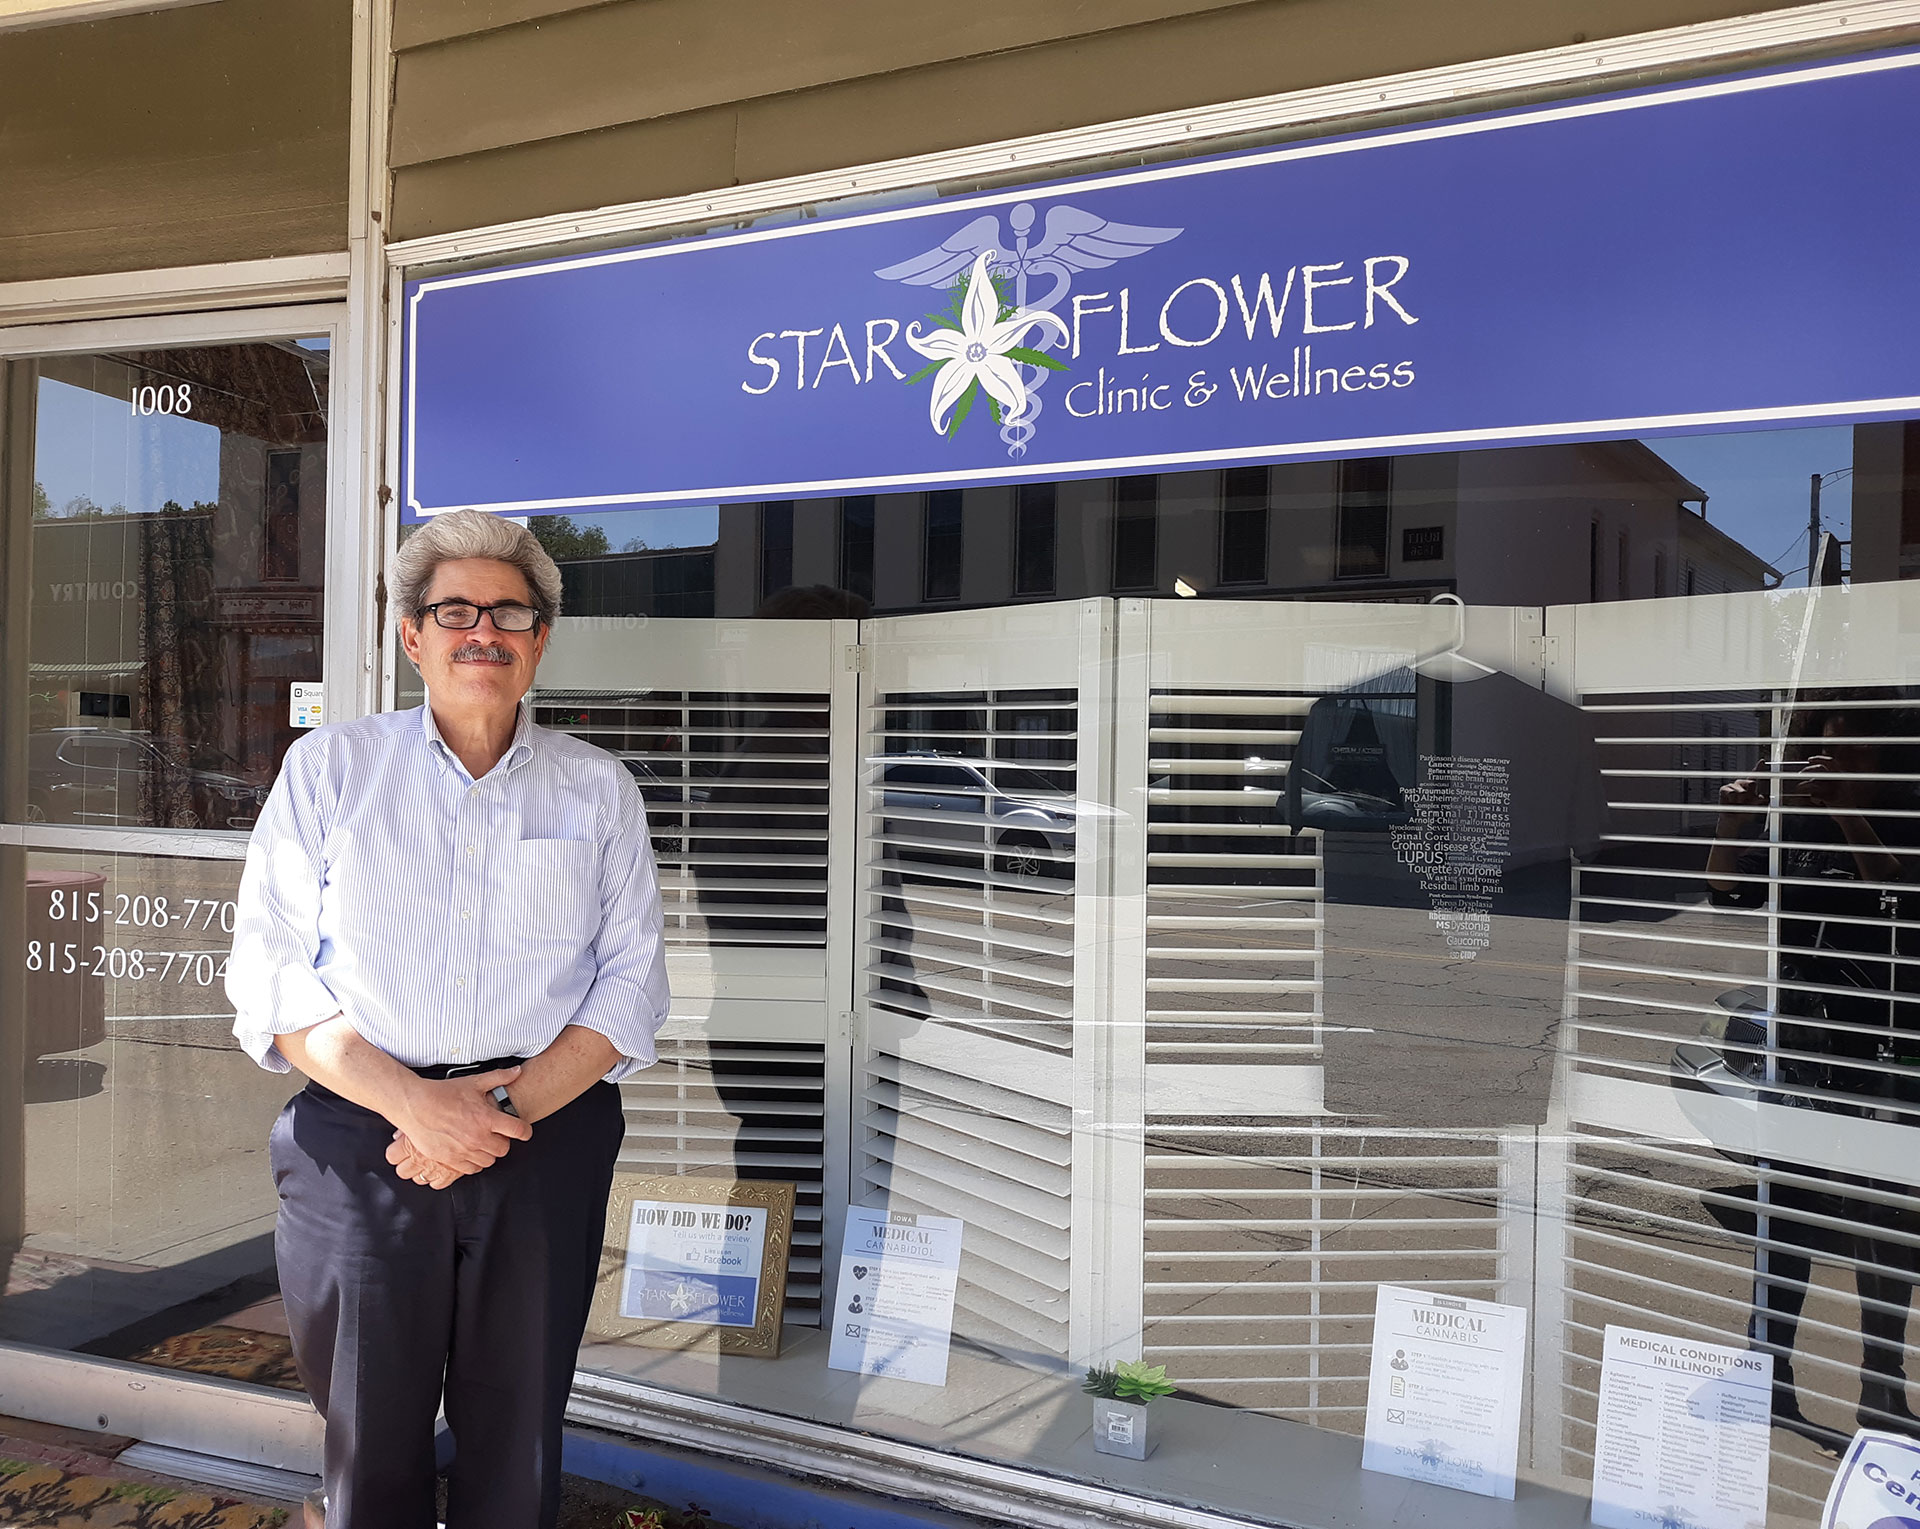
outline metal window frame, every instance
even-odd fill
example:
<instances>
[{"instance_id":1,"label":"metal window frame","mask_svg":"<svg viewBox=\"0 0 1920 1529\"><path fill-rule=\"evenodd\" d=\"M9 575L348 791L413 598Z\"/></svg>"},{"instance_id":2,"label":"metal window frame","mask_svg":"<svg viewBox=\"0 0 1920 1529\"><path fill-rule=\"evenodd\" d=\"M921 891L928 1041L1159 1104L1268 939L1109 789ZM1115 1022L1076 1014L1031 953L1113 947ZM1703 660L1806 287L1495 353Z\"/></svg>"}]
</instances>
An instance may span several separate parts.
<instances>
[{"instance_id":1,"label":"metal window frame","mask_svg":"<svg viewBox=\"0 0 1920 1529\"><path fill-rule=\"evenodd\" d=\"M350 258L345 251L94 275L49 278L0 283L0 325L49 324L197 310L339 300L348 294Z\"/></svg>"},{"instance_id":2,"label":"metal window frame","mask_svg":"<svg viewBox=\"0 0 1920 1529\"><path fill-rule=\"evenodd\" d=\"M325 335L329 343L329 378L350 326L348 304L336 302L277 306L267 305L194 313L110 317L62 323L0 327L0 365L33 357L191 344L237 344L302 335ZM322 595L322 678L327 687L329 721L359 714L352 680L364 667L366 635L362 628L361 548L371 529L358 504L356 463L350 451L335 451L338 390L330 385L325 559ZM238 831L84 827L0 823L0 843L32 848L163 855L193 858L242 859L247 835Z\"/></svg>"},{"instance_id":3,"label":"metal window frame","mask_svg":"<svg viewBox=\"0 0 1920 1529\"><path fill-rule=\"evenodd\" d=\"M0 31L21 31L75 23L90 22L116 17L175 9L209 3L213 0L39 0L24 11L0 13Z\"/></svg>"},{"instance_id":4,"label":"metal window frame","mask_svg":"<svg viewBox=\"0 0 1920 1529\"><path fill-rule=\"evenodd\" d=\"M330 721L361 713L360 688L354 681L366 668L365 592L361 570L366 544L378 540L359 488L361 458L341 437L352 439L355 379L336 375L352 326L349 304L337 301L152 313L144 304L171 305L195 294L208 302L234 302L284 292L289 266L258 261L231 285L201 272L235 275L231 267L203 267L184 280L179 272L139 272L98 295L110 316L0 327L0 366L26 357L184 344L239 343L298 335L327 335L331 359L322 656ZM19 1343L0 1343L0 1397L14 1414L67 1426L92 1427L102 1418L146 1440L268 1465L310 1471L318 1466L319 1418L298 1400L231 1384L197 1384L169 1373ZM246 855L245 832L0 823L0 847L238 861ZM342 262L329 258L316 279L338 296ZM304 260L290 269L297 280L315 279L316 263ZM7 311L8 289L0 286L0 315Z\"/></svg>"}]
</instances>

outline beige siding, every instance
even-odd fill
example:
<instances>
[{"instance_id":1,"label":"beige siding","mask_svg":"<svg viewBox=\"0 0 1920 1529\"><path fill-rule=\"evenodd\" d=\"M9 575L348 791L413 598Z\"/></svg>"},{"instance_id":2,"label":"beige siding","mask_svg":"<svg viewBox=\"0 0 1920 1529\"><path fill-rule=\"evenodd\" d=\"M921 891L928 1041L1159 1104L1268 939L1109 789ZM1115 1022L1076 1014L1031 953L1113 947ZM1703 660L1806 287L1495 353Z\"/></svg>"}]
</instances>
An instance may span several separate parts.
<instances>
[{"instance_id":1,"label":"beige siding","mask_svg":"<svg viewBox=\"0 0 1920 1529\"><path fill-rule=\"evenodd\" d=\"M346 245L351 0L224 0L215 4L0 35L0 282L337 250Z\"/></svg>"},{"instance_id":2,"label":"beige siding","mask_svg":"<svg viewBox=\"0 0 1920 1529\"><path fill-rule=\"evenodd\" d=\"M392 44L396 51L404 51L449 38L474 36L494 29L589 8L605 0L406 0L397 6L392 25Z\"/></svg>"},{"instance_id":3,"label":"beige siding","mask_svg":"<svg viewBox=\"0 0 1920 1529\"><path fill-rule=\"evenodd\" d=\"M968 7L922 0L612 0L591 6L559 0L396 0L393 233L401 238L798 174L1141 115L1787 7L1788 0L1097 0L977 0Z\"/></svg>"},{"instance_id":4,"label":"beige siding","mask_svg":"<svg viewBox=\"0 0 1920 1529\"><path fill-rule=\"evenodd\" d=\"M797 4L789 0L639 0L600 6L399 55L391 156L399 166L863 79L881 78L954 59L979 57L1209 10L1245 9L1244 0L1104 0L1096 7L1079 0L1026 0L1020 5L919 5L898 0L835 0L829 4Z\"/></svg>"}]
</instances>

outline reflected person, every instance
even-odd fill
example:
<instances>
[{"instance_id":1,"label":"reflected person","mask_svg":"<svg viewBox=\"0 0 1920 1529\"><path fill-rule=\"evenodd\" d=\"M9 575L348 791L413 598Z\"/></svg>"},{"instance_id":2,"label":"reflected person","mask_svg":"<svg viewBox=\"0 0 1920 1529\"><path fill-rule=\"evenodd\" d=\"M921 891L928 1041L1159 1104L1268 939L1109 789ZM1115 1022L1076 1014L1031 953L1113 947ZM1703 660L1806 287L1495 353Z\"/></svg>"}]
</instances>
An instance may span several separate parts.
<instances>
[{"instance_id":1,"label":"reflected person","mask_svg":"<svg viewBox=\"0 0 1920 1529\"><path fill-rule=\"evenodd\" d=\"M1798 767L1786 785L1781 840L1779 1014L1771 1044L1785 1102L1834 1112L1912 1120L1907 1111L1919 1102L1920 989L1906 960L1920 950L1906 930L1920 903L1902 884L1914 881L1920 835L1910 753L1916 715L1889 691L1813 695L1799 706L1790 725ZM1767 1275L1757 1282L1751 1336L1775 1352L1774 1415L1785 1426L1812 1431L1799 1405L1792 1360L1814 1251L1854 1261L1863 1343L1860 1425L1920 1429L1906 1398L1905 1341L1920 1224L1911 1187L1802 1165L1774 1164L1792 1178L1830 1180L1832 1192L1784 1178L1769 1186L1770 1240L1805 1252L1773 1248ZM1719 824L1707 867L1713 903L1757 908L1765 903L1769 855L1765 845L1768 786L1750 776L1722 787ZM1819 1219L1853 1222L1854 1231L1836 1231ZM1872 1189L1872 1196L1848 1195L1847 1185Z\"/></svg>"},{"instance_id":2,"label":"reflected person","mask_svg":"<svg viewBox=\"0 0 1920 1529\"><path fill-rule=\"evenodd\" d=\"M825 900L806 886L821 874L811 865L779 865L782 853L815 852L815 845L780 835L818 835L822 853L829 827L829 737L814 726L793 727L796 711L780 709L778 696L765 696L754 709L728 713L724 720L737 736L716 740L730 755L712 771L709 784L691 792L686 841L708 943L743 946L825 942ZM761 1161L766 1149L745 1134L759 1125L777 1129L786 1122L766 1107L783 1099L765 1062L748 1062L717 1051L710 1058L713 1085L721 1107L741 1123L734 1143L736 1175L744 1179L791 1179L797 1170ZM869 602L851 591L827 585L788 587L768 597L752 614L756 620L802 621L865 620L872 614ZM818 1197L817 1184L800 1181L801 1204ZM779 880L796 882L794 891L777 890Z\"/></svg>"},{"instance_id":3,"label":"reflected person","mask_svg":"<svg viewBox=\"0 0 1920 1529\"><path fill-rule=\"evenodd\" d=\"M616 1080L650 1061L667 1004L659 892L640 793L619 760L569 736L534 727L525 701L558 613L560 573L530 532L496 517L463 511L439 516L402 546L390 573L403 646L425 681L426 705L318 729L291 748L249 847L228 981L240 1043L266 1069L298 1068L310 1080L275 1122L269 1149L280 1201L275 1248L298 1374L325 1421L325 1517L333 1529L420 1529L435 1522L435 1418L443 1402L455 1445L446 1510L447 1529L547 1529L558 1513L562 1419L599 1260L609 1187L625 1124Z\"/></svg>"}]
</instances>

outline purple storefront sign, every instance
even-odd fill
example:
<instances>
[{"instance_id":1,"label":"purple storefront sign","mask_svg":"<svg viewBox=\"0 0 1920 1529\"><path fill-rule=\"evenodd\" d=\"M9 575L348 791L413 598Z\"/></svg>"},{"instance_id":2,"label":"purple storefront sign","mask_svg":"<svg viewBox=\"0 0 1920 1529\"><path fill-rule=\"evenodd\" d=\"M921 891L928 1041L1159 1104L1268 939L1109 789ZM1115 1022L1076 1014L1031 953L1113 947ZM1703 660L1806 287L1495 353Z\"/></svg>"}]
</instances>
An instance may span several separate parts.
<instances>
[{"instance_id":1,"label":"purple storefront sign","mask_svg":"<svg viewBox=\"0 0 1920 1529\"><path fill-rule=\"evenodd\" d=\"M1914 300L1920 189L1909 163L1920 134L1920 54L1902 52L1554 105L410 283L406 290L403 480L409 520L463 506L516 514L900 490L1264 462L1920 414L1920 303Z\"/></svg>"}]
</instances>

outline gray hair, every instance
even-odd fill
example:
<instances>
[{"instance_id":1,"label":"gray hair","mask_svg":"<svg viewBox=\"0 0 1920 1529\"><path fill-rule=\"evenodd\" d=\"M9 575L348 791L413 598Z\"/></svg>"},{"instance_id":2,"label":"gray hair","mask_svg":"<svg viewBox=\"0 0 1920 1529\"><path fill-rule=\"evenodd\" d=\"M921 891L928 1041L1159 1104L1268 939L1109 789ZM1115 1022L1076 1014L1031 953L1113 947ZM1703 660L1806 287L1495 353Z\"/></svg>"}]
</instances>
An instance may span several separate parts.
<instances>
[{"instance_id":1,"label":"gray hair","mask_svg":"<svg viewBox=\"0 0 1920 1529\"><path fill-rule=\"evenodd\" d=\"M472 510L459 510L436 516L407 539L396 554L390 569L390 599L396 622L417 618L440 564L461 559L488 559L505 563L522 572L541 622L550 627L560 611L563 579L556 564L531 531L499 516Z\"/></svg>"}]
</instances>

